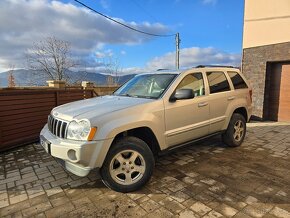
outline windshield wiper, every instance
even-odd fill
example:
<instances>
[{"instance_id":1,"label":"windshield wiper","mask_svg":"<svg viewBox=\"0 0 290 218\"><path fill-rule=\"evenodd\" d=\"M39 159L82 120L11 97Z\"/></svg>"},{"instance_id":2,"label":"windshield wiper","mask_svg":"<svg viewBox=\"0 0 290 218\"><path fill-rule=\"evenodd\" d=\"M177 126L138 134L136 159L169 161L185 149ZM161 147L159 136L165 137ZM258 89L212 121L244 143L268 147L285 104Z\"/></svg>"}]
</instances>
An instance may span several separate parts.
<instances>
[{"instance_id":1,"label":"windshield wiper","mask_svg":"<svg viewBox=\"0 0 290 218\"><path fill-rule=\"evenodd\" d=\"M138 97L135 95L131 95L127 93L125 94L120 94L117 96L121 96L132 97Z\"/></svg>"},{"instance_id":2,"label":"windshield wiper","mask_svg":"<svg viewBox=\"0 0 290 218\"><path fill-rule=\"evenodd\" d=\"M148 96L139 95L135 97L141 98L152 99L156 99L156 97Z\"/></svg>"},{"instance_id":3,"label":"windshield wiper","mask_svg":"<svg viewBox=\"0 0 290 218\"><path fill-rule=\"evenodd\" d=\"M156 99L156 97L149 96L137 95L132 95L127 93L125 94L119 94L116 96L124 96L128 97L141 98L152 99Z\"/></svg>"}]
</instances>

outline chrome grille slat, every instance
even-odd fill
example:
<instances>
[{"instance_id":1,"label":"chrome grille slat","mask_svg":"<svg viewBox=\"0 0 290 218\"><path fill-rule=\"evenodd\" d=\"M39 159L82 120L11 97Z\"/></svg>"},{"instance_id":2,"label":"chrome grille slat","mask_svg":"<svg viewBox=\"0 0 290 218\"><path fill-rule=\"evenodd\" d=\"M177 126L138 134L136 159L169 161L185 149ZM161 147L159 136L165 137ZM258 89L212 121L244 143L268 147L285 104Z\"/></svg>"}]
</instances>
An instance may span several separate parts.
<instances>
[{"instance_id":1,"label":"chrome grille slat","mask_svg":"<svg viewBox=\"0 0 290 218\"><path fill-rule=\"evenodd\" d=\"M55 129L56 123L56 119L53 119L52 132L55 136Z\"/></svg>"},{"instance_id":2,"label":"chrome grille slat","mask_svg":"<svg viewBox=\"0 0 290 218\"><path fill-rule=\"evenodd\" d=\"M67 136L68 127L67 129L67 122L65 126L66 126L64 133L64 138L68 137Z\"/></svg>"},{"instance_id":3,"label":"chrome grille slat","mask_svg":"<svg viewBox=\"0 0 290 218\"><path fill-rule=\"evenodd\" d=\"M63 133L62 135L62 131L64 123L65 122L61 122L60 131L60 137L63 138L64 138Z\"/></svg>"},{"instance_id":4,"label":"chrome grille slat","mask_svg":"<svg viewBox=\"0 0 290 218\"><path fill-rule=\"evenodd\" d=\"M53 129L55 136L56 134L56 129L58 120L56 118L54 124Z\"/></svg>"},{"instance_id":5,"label":"chrome grille slat","mask_svg":"<svg viewBox=\"0 0 290 218\"><path fill-rule=\"evenodd\" d=\"M55 133L57 137L58 136L59 138L59 132L60 122L62 121L57 120L56 125L56 129Z\"/></svg>"},{"instance_id":6,"label":"chrome grille slat","mask_svg":"<svg viewBox=\"0 0 290 218\"><path fill-rule=\"evenodd\" d=\"M50 116L48 116L47 125L48 125L48 129L50 129Z\"/></svg>"},{"instance_id":7,"label":"chrome grille slat","mask_svg":"<svg viewBox=\"0 0 290 218\"><path fill-rule=\"evenodd\" d=\"M51 116L49 116L50 118L50 131L52 128L52 122L53 120Z\"/></svg>"},{"instance_id":8,"label":"chrome grille slat","mask_svg":"<svg viewBox=\"0 0 290 218\"><path fill-rule=\"evenodd\" d=\"M48 128L51 133L56 136L61 138L65 138L66 136L67 129L68 123L65 121L55 118L51 115L49 115L48 120Z\"/></svg>"},{"instance_id":9,"label":"chrome grille slat","mask_svg":"<svg viewBox=\"0 0 290 218\"><path fill-rule=\"evenodd\" d=\"M52 131L53 123L53 118L51 116L51 122L50 127L51 125L51 129Z\"/></svg>"},{"instance_id":10,"label":"chrome grille slat","mask_svg":"<svg viewBox=\"0 0 290 218\"><path fill-rule=\"evenodd\" d=\"M59 137L61 137L61 127L63 122L61 121L58 122L57 135Z\"/></svg>"}]
</instances>

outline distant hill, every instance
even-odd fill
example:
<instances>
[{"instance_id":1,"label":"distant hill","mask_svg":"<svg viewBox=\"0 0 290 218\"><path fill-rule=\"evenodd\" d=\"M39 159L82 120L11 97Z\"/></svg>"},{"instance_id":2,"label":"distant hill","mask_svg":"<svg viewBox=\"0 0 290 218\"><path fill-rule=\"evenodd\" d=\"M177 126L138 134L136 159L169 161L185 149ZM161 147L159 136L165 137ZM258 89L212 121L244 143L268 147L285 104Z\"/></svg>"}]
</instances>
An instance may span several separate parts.
<instances>
[{"instance_id":1,"label":"distant hill","mask_svg":"<svg viewBox=\"0 0 290 218\"><path fill-rule=\"evenodd\" d=\"M14 70L13 75L17 86L45 86L47 85L46 81L50 79L44 78L37 73L37 71L33 71L22 69L18 69L20 70ZM66 74L70 75L71 81L89 81L93 82L97 85L105 85L107 82L107 77L109 76L101 73L90 73L81 71L77 72L70 71ZM6 72L0 73L0 87L7 87L8 85L8 77L9 73L8 71ZM133 74L129 74L131 75L127 75L119 76L118 81L119 84L122 84L130 79L135 75Z\"/></svg>"}]
</instances>

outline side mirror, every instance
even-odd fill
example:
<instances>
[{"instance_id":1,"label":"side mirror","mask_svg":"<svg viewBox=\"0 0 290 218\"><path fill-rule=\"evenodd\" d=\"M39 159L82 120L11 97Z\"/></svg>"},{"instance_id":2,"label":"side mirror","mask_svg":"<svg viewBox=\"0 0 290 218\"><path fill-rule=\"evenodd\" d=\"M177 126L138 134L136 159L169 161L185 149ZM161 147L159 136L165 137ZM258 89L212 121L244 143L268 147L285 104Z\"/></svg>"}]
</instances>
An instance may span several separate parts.
<instances>
[{"instance_id":1,"label":"side mirror","mask_svg":"<svg viewBox=\"0 0 290 218\"><path fill-rule=\"evenodd\" d=\"M172 95L169 100L171 102L175 102L177 100L190 99L194 98L194 93L192 89L177 89Z\"/></svg>"}]
</instances>

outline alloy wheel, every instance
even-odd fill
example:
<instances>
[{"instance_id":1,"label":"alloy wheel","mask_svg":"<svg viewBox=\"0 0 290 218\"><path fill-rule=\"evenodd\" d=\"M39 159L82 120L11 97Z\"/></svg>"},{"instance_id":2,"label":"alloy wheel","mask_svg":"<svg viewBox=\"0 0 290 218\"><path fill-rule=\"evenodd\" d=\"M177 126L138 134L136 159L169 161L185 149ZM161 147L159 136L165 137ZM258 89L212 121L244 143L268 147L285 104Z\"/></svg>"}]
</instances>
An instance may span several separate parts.
<instances>
[{"instance_id":1,"label":"alloy wheel","mask_svg":"<svg viewBox=\"0 0 290 218\"><path fill-rule=\"evenodd\" d=\"M233 134L234 139L238 142L242 140L245 130L243 122L240 120L239 120L235 123L234 128L234 136Z\"/></svg>"},{"instance_id":2,"label":"alloy wheel","mask_svg":"<svg viewBox=\"0 0 290 218\"><path fill-rule=\"evenodd\" d=\"M110 169L109 167L110 174L113 180L118 183L124 185L129 185L133 184L137 182L143 177L146 167L146 165L143 157L139 152L132 150L125 150L116 154L112 159L110 163Z\"/></svg>"}]
</instances>

